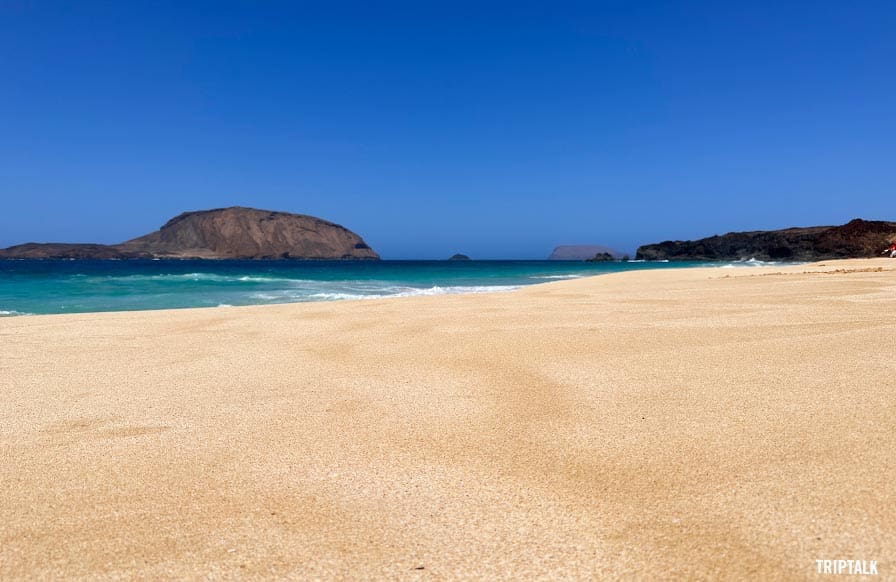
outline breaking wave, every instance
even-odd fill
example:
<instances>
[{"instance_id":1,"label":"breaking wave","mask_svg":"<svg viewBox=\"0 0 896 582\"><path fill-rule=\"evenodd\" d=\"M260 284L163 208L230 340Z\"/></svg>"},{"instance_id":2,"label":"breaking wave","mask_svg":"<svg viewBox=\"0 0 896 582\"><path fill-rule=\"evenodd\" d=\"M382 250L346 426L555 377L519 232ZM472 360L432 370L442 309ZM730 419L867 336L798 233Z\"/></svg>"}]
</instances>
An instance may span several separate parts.
<instances>
[{"instance_id":1,"label":"breaking wave","mask_svg":"<svg viewBox=\"0 0 896 582\"><path fill-rule=\"evenodd\" d=\"M720 266L720 268L750 267L774 266L782 264L780 261L766 261L758 260L754 258L749 259L742 259L726 263Z\"/></svg>"},{"instance_id":2,"label":"breaking wave","mask_svg":"<svg viewBox=\"0 0 896 582\"><path fill-rule=\"evenodd\" d=\"M116 277L106 277L97 279L111 281L134 282L146 281L153 282L192 282L229 283L295 283L307 282L308 280L283 277L237 275L226 275L196 272L196 273L140 275L131 275Z\"/></svg>"},{"instance_id":3,"label":"breaking wave","mask_svg":"<svg viewBox=\"0 0 896 582\"><path fill-rule=\"evenodd\" d=\"M0 310L0 317L9 317L18 316L33 315L32 313L22 312L14 310Z\"/></svg>"},{"instance_id":4,"label":"breaking wave","mask_svg":"<svg viewBox=\"0 0 896 582\"><path fill-rule=\"evenodd\" d=\"M490 285L486 286L435 286L424 288L397 286L374 289L335 291L316 291L304 289L283 290L254 293L250 295L250 299L268 302L330 301L343 300L358 300L387 298L457 294L468 294L510 291L520 289L520 285Z\"/></svg>"}]
</instances>

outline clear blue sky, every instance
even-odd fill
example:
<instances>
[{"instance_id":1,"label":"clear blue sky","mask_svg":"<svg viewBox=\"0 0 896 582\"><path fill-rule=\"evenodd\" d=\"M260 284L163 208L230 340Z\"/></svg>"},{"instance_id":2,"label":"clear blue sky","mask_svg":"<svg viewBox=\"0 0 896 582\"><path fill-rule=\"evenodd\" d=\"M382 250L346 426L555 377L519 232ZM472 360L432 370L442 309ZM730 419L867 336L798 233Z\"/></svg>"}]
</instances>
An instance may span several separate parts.
<instances>
[{"instance_id":1,"label":"clear blue sky","mask_svg":"<svg viewBox=\"0 0 896 582\"><path fill-rule=\"evenodd\" d=\"M0 247L28 241L117 242L151 231L182 210L241 205L311 214L339 222L358 232L386 258L443 258L460 251L478 258L542 258L557 244L605 244L632 252L638 244L739 230L842 223L854 217L896 220L896 4L887 1L827 2L375 2L71 2L0 0Z\"/></svg>"}]
</instances>

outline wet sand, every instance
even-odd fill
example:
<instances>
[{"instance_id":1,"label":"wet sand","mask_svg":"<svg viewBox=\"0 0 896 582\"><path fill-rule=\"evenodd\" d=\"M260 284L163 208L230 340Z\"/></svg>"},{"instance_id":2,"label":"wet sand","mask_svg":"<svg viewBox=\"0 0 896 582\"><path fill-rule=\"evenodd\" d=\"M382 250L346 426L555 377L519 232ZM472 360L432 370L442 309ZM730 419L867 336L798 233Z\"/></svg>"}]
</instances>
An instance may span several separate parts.
<instances>
[{"instance_id":1,"label":"wet sand","mask_svg":"<svg viewBox=\"0 0 896 582\"><path fill-rule=\"evenodd\" d=\"M816 559L877 559L881 580L896 575L896 260L878 259L783 267L640 271L553 283L502 293L255 307L2 318L0 327L0 578L214 578L435 579L453 578L816 579Z\"/></svg>"}]
</instances>

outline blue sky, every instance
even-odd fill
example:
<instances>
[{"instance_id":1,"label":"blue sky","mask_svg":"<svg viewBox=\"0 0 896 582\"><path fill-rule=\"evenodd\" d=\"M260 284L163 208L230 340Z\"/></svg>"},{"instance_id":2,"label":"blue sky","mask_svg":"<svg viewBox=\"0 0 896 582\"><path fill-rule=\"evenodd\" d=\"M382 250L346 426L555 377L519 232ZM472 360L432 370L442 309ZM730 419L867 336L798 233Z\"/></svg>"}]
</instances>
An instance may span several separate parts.
<instances>
[{"instance_id":1,"label":"blue sky","mask_svg":"<svg viewBox=\"0 0 896 582\"><path fill-rule=\"evenodd\" d=\"M117 242L149 232L183 210L241 205L311 214L339 222L361 234L385 258L442 258L459 251L478 258L542 258L557 244L605 244L632 252L639 244L742 230L845 222L854 217L896 220L896 4L889 2L417 2L67 2L4 0L0 10L0 247L28 241Z\"/></svg>"}]
</instances>

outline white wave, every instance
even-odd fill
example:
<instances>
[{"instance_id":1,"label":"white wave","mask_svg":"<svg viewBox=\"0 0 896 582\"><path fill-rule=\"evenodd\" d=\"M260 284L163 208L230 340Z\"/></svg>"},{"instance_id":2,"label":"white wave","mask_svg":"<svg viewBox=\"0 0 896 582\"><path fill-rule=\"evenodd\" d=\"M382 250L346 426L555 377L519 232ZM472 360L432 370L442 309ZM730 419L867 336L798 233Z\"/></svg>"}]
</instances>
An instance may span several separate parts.
<instances>
[{"instance_id":1,"label":"white wave","mask_svg":"<svg viewBox=\"0 0 896 582\"><path fill-rule=\"evenodd\" d=\"M292 297L290 295L283 293L254 293L249 296L252 299L269 300L273 300Z\"/></svg>"},{"instance_id":2,"label":"white wave","mask_svg":"<svg viewBox=\"0 0 896 582\"><path fill-rule=\"evenodd\" d=\"M197 273L171 274L139 275L134 275L105 277L106 280L131 281L169 281L173 282L182 281L201 281L225 283L276 283L299 284L308 283L313 281L302 279L296 279L281 277L273 277L238 275L226 275L196 272Z\"/></svg>"},{"instance_id":3,"label":"white wave","mask_svg":"<svg viewBox=\"0 0 896 582\"><path fill-rule=\"evenodd\" d=\"M749 259L741 259L723 264L720 268L749 267L774 266L782 264L778 261L766 261L758 260L752 257Z\"/></svg>"},{"instance_id":4,"label":"white wave","mask_svg":"<svg viewBox=\"0 0 896 582\"><path fill-rule=\"evenodd\" d=\"M15 311L16 310L0 310L0 317L7 317L18 316L33 315L32 313Z\"/></svg>"},{"instance_id":5,"label":"white wave","mask_svg":"<svg viewBox=\"0 0 896 582\"><path fill-rule=\"evenodd\" d=\"M188 273L186 274L166 274L149 276L148 278L156 280L179 280L202 281L227 282L275 282L288 281L288 279L266 277L227 275L222 275L210 273Z\"/></svg>"},{"instance_id":6,"label":"white wave","mask_svg":"<svg viewBox=\"0 0 896 582\"><path fill-rule=\"evenodd\" d=\"M531 279L547 280L564 279L570 279L581 278L585 276L580 274L568 274L566 275L554 275L534 276L528 277Z\"/></svg>"},{"instance_id":7,"label":"white wave","mask_svg":"<svg viewBox=\"0 0 896 582\"><path fill-rule=\"evenodd\" d=\"M242 282L257 282L261 283L278 282L300 283L307 282L309 280L284 278L269 277L251 276L241 276L239 277L224 279Z\"/></svg>"},{"instance_id":8,"label":"white wave","mask_svg":"<svg viewBox=\"0 0 896 582\"><path fill-rule=\"evenodd\" d=\"M448 286L444 287L436 286L425 288L415 288L407 287L394 290L383 289L382 292L365 294L337 292L315 293L308 296L310 299L323 301L353 299L370 299L400 297L425 296L456 294L471 294L518 290L521 286L499 285L493 286Z\"/></svg>"},{"instance_id":9,"label":"white wave","mask_svg":"<svg viewBox=\"0 0 896 582\"><path fill-rule=\"evenodd\" d=\"M411 289L397 294L394 296L409 296L432 295L455 294L484 293L498 292L515 290L522 287L518 285L493 285L491 286L452 286L442 287L436 286L422 289L418 288Z\"/></svg>"},{"instance_id":10,"label":"white wave","mask_svg":"<svg viewBox=\"0 0 896 582\"><path fill-rule=\"evenodd\" d=\"M348 293L337 293L317 293L306 296L310 299L321 301L344 300L373 299L388 297L390 295L380 294L372 294L368 295Z\"/></svg>"}]
</instances>

